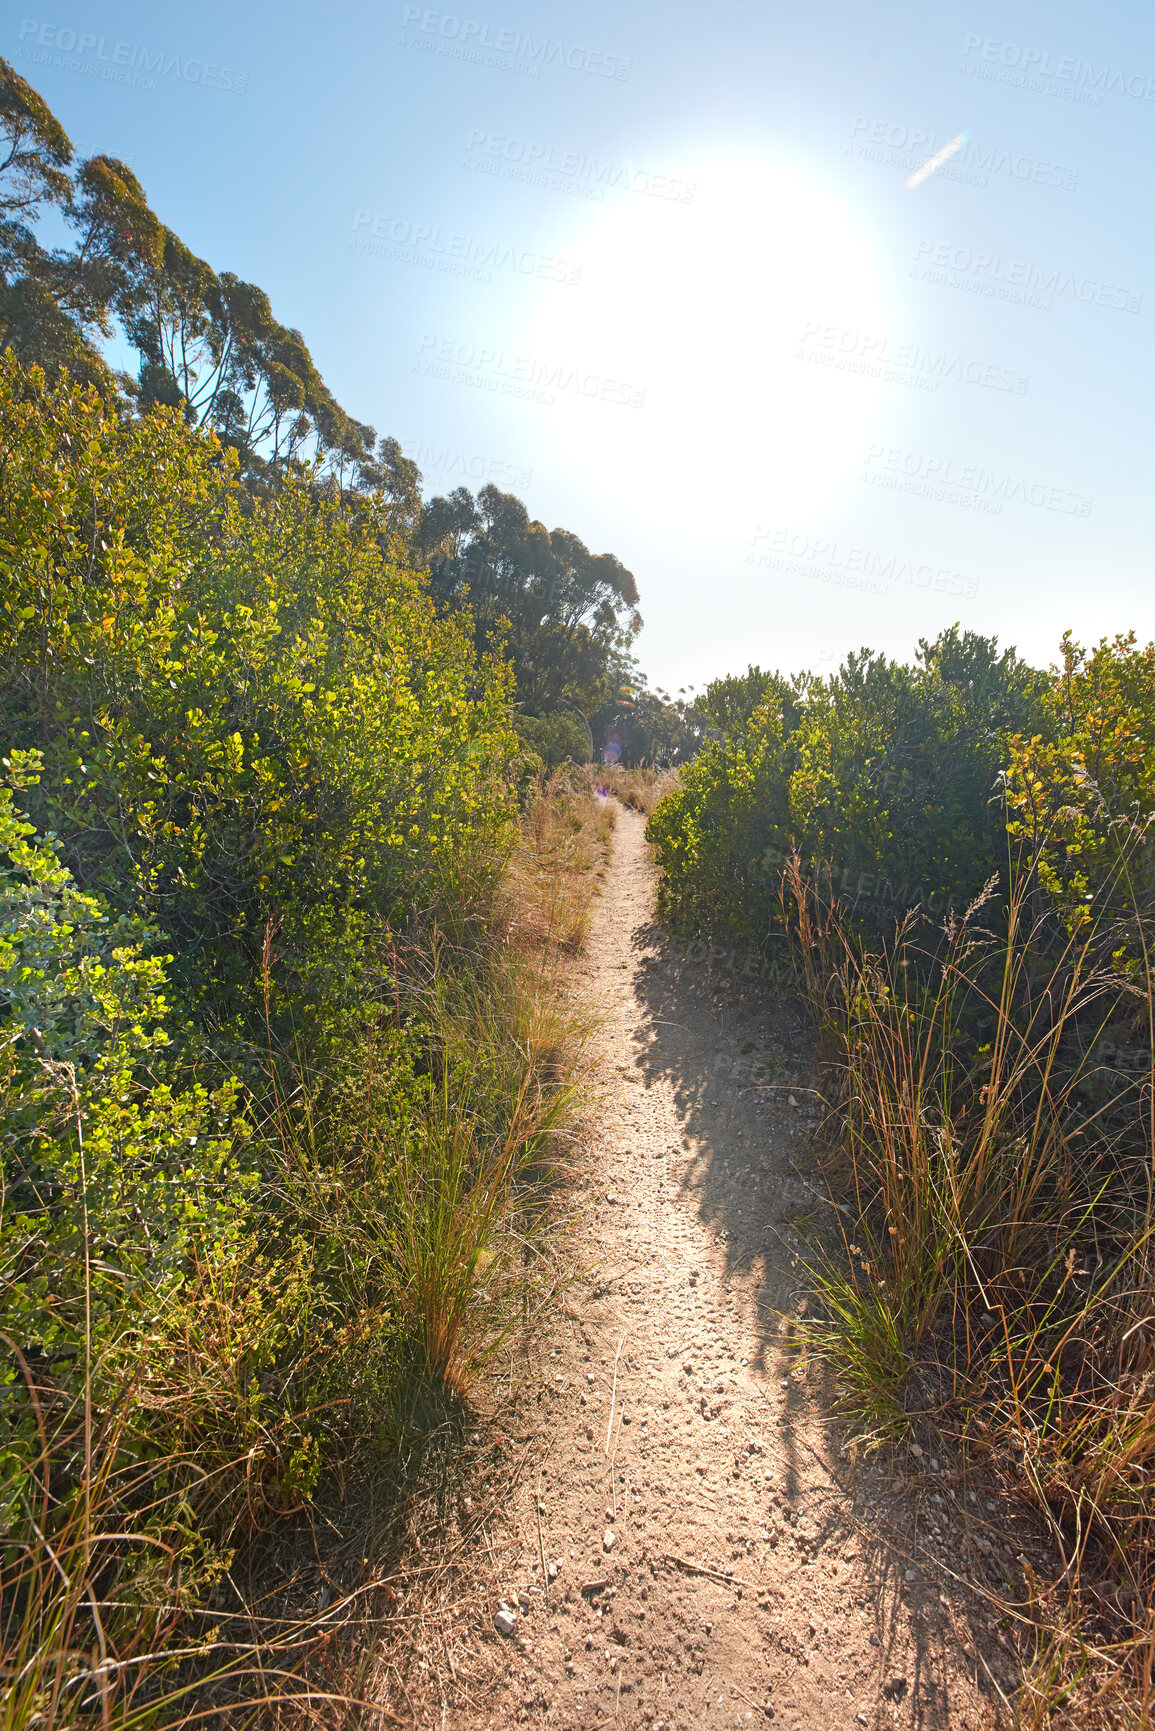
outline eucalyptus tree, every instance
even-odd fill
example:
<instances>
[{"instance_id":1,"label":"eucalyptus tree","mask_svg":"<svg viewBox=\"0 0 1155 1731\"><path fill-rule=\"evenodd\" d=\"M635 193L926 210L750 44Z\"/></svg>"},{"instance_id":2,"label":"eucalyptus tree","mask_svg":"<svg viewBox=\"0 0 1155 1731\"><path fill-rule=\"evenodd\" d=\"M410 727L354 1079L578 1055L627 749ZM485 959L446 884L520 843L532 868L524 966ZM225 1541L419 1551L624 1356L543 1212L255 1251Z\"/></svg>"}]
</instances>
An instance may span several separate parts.
<instances>
[{"instance_id":1,"label":"eucalyptus tree","mask_svg":"<svg viewBox=\"0 0 1155 1731\"><path fill-rule=\"evenodd\" d=\"M635 577L613 553L593 554L577 535L560 527L551 531L532 518L521 500L489 483L474 496L464 486L430 501L422 512L416 538L417 555L429 566L434 594L445 608L471 607L478 644L501 639L515 669L519 699L527 713L544 715L569 703L586 712L597 707L609 694L614 658L626 653L641 625Z\"/></svg>"},{"instance_id":2,"label":"eucalyptus tree","mask_svg":"<svg viewBox=\"0 0 1155 1731\"><path fill-rule=\"evenodd\" d=\"M39 363L52 375L64 365L84 379L107 383L110 375L96 347L61 300L58 265L36 232L47 211L64 215L70 207L74 189L70 171L74 153L66 131L41 96L6 60L0 57L0 349L11 348L22 361Z\"/></svg>"}]
</instances>

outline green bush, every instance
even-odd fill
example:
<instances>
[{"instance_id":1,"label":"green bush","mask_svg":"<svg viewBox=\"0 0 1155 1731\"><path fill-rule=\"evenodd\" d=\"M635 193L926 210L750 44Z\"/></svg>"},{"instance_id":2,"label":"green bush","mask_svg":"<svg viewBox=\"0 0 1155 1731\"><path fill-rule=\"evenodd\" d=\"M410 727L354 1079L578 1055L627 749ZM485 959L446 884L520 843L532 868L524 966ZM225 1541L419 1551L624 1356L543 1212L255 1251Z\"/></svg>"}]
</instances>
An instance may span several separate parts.
<instances>
[{"instance_id":1,"label":"green bush","mask_svg":"<svg viewBox=\"0 0 1155 1731\"><path fill-rule=\"evenodd\" d=\"M129 422L109 417L94 394L65 384L51 390L7 360L0 371L0 656L3 735L12 747L39 749L43 767L29 816L54 835L81 888L162 932L182 999L220 1020L254 1010L253 980L270 920L299 1006L341 1008L357 989L368 926L432 908L454 887L465 857L508 836L511 811L503 774L515 745L508 723L508 676L500 662L478 662L462 618L437 619L421 579L388 563L386 522L373 500L346 507L297 476L260 503L238 490L235 458L166 409Z\"/></svg>"},{"instance_id":2,"label":"green bush","mask_svg":"<svg viewBox=\"0 0 1155 1731\"><path fill-rule=\"evenodd\" d=\"M124 1319L147 1288L147 1306L162 1306L184 1283L190 1253L211 1255L238 1240L257 1176L243 1156L250 1130L237 1109L238 1084L229 1078L213 1089L169 1069L164 965L143 950L151 935L124 916L110 921L93 898L80 894L53 851L14 810L10 789L0 790L0 990L6 1011L0 1048L0 1105L5 1169L2 1202L0 1327L10 1342L45 1364L99 1359L112 1349ZM7 1447L38 1442L27 1411ZM35 755L14 766L21 781L35 780ZM19 1496L20 1477L5 1475L6 1496ZM9 1390L18 1379L15 1363L3 1375Z\"/></svg>"},{"instance_id":3,"label":"green bush","mask_svg":"<svg viewBox=\"0 0 1155 1731\"><path fill-rule=\"evenodd\" d=\"M1071 918L1090 918L1087 904L1109 891L1121 913L1148 896L1153 879L1150 831L1155 815L1155 644L1138 649L1134 632L1088 651L1064 636L1061 665L1046 692L1046 730L1035 737L1020 735L1013 741L1006 768L1014 834L1041 853L1040 876L1045 886Z\"/></svg>"},{"instance_id":4,"label":"green bush","mask_svg":"<svg viewBox=\"0 0 1155 1731\"><path fill-rule=\"evenodd\" d=\"M863 650L825 681L803 677L789 684L752 671L743 681L717 682L719 715L735 717L731 732L705 748L652 818L650 831L663 872L663 903L669 916L704 927L727 926L763 941L780 915L780 869L796 847L806 875L874 925L884 925L918 902L940 913L965 906L1005 862L1005 821L998 783L1012 736L1044 728L1046 678L991 641L953 628L932 643L922 642L912 667ZM760 682L765 693L752 713L749 706Z\"/></svg>"},{"instance_id":5,"label":"green bush","mask_svg":"<svg viewBox=\"0 0 1155 1731\"><path fill-rule=\"evenodd\" d=\"M524 747L538 756L547 768L555 768L566 762L581 764L588 762L590 757L589 736L583 722L575 716L563 711L540 717L517 712L514 717L514 728Z\"/></svg>"}]
</instances>

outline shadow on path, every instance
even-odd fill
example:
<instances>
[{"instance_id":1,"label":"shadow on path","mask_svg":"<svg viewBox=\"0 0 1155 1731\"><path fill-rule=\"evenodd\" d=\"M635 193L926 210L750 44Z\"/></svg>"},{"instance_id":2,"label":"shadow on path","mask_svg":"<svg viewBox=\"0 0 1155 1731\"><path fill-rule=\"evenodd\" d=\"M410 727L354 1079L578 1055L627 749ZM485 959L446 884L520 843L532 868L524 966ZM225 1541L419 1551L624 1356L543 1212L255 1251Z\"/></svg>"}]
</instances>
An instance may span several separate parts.
<instances>
[{"instance_id":1,"label":"shadow on path","mask_svg":"<svg viewBox=\"0 0 1155 1731\"><path fill-rule=\"evenodd\" d=\"M722 1285L742 1302L755 1341L752 1368L765 1387L789 1523L805 1523L802 1582L816 1582L820 1558L844 1592L868 1592L872 1627L869 1640L884 1675L877 1712L892 1724L900 1705L909 1723L930 1727L975 1723L953 1703L949 1679L960 1667L959 1638L988 1646L990 1629L971 1590L934 1565L934 1534L966 1520L962 1489L936 1461L928 1472L908 1474L895 1458L869 1457L856 1466L840 1451L841 1431L830 1419L835 1394L829 1382L798 1366L797 1319L807 1308L805 1267L817 1241L838 1252L841 1234L818 1171L814 1137L821 1118L815 1037L801 1004L771 992L738 946L679 945L651 921L634 928L636 1021L631 1058L648 1089L661 1083L671 1088L683 1129L682 1197L709 1229L722 1258ZM1005 1666L1002 1681L1012 1687L1014 1673ZM853 1562L837 1562L852 1549Z\"/></svg>"}]
</instances>

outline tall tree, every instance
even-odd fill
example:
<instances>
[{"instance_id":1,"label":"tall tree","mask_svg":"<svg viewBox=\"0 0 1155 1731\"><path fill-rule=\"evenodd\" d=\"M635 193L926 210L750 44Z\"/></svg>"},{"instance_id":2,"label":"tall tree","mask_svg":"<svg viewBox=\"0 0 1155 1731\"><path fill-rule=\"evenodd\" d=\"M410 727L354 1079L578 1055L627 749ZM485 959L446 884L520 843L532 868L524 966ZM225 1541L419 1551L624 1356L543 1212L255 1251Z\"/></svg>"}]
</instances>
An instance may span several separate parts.
<instances>
[{"instance_id":1,"label":"tall tree","mask_svg":"<svg viewBox=\"0 0 1155 1731\"><path fill-rule=\"evenodd\" d=\"M66 206L72 186L69 170L74 152L65 130L36 91L15 70L6 59L0 58L0 233L5 248L17 241L33 244L32 224L39 218L44 205Z\"/></svg>"},{"instance_id":2,"label":"tall tree","mask_svg":"<svg viewBox=\"0 0 1155 1731\"><path fill-rule=\"evenodd\" d=\"M57 264L36 236L35 228L47 208L68 212L74 190L70 169L74 152L67 134L46 103L6 59L0 58L0 348L11 348L22 361L40 363L52 375L65 365L84 379L107 383L110 374L97 350L60 299Z\"/></svg>"},{"instance_id":3,"label":"tall tree","mask_svg":"<svg viewBox=\"0 0 1155 1731\"><path fill-rule=\"evenodd\" d=\"M97 346L118 327L140 356L137 380L122 380L143 409L158 403L179 407L191 425L211 425L239 452L250 476L263 476L321 457L339 486L373 486L381 475L400 497L413 492L399 449L375 451L376 432L347 413L329 391L300 332L278 323L266 292L228 272L216 272L158 218L133 170L113 156L93 155L72 174L73 149L64 129L39 94L0 59L0 344L54 372L63 365L106 386L113 380ZM74 243L48 252L34 230L50 207L55 207L73 231ZM416 516L411 498L406 506L410 529Z\"/></svg>"},{"instance_id":4,"label":"tall tree","mask_svg":"<svg viewBox=\"0 0 1155 1731\"><path fill-rule=\"evenodd\" d=\"M431 500L422 513L417 535L418 554L429 566L435 595L448 607L470 604L479 643L502 634L515 669L519 698L528 713L542 715L569 703L588 713L609 695L614 657L625 654L641 625L635 576L612 554L593 554L574 533L561 528L549 532L540 521L532 520L522 501L490 484L473 497L465 487Z\"/></svg>"},{"instance_id":5,"label":"tall tree","mask_svg":"<svg viewBox=\"0 0 1155 1731\"><path fill-rule=\"evenodd\" d=\"M112 332L115 319L126 329L149 273L158 269L164 252L164 230L134 172L119 159L98 154L80 165L65 213L78 238L73 249L60 248L52 255L58 299L83 328L107 338Z\"/></svg>"}]
</instances>

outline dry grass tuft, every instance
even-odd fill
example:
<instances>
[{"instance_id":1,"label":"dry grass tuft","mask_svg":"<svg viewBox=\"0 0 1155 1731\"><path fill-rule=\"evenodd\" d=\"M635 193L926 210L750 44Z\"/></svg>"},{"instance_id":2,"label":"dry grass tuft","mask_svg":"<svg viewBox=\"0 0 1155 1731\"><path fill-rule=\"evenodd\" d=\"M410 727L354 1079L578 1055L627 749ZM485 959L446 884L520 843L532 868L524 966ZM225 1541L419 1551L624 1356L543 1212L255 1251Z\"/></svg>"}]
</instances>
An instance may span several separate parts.
<instances>
[{"instance_id":1,"label":"dry grass tuft","mask_svg":"<svg viewBox=\"0 0 1155 1731\"><path fill-rule=\"evenodd\" d=\"M627 807L638 811L648 818L662 798L674 790L681 772L677 769L634 768L626 769L616 766L606 766L593 771L598 785L603 786Z\"/></svg>"},{"instance_id":2,"label":"dry grass tuft","mask_svg":"<svg viewBox=\"0 0 1155 1731\"><path fill-rule=\"evenodd\" d=\"M507 920L517 943L541 955L554 950L560 958L578 953L587 936L594 895L604 870L615 821L616 803L600 789L591 769L565 766L546 776L530 790L518 844L506 886Z\"/></svg>"}]
</instances>

